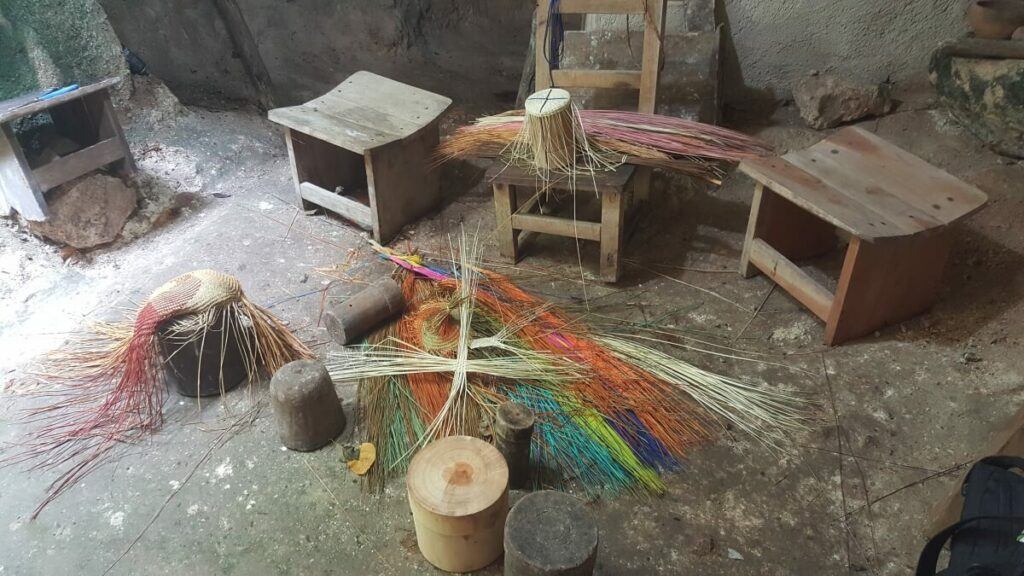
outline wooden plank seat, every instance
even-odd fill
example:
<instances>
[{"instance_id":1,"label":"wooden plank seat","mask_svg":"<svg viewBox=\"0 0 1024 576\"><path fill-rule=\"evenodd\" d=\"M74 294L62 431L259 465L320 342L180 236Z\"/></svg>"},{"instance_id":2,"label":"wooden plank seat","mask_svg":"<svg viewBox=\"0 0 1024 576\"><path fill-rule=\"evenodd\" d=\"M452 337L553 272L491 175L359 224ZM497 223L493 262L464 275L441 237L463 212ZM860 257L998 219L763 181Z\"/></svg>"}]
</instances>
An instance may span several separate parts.
<instances>
[{"instance_id":1,"label":"wooden plank seat","mask_svg":"<svg viewBox=\"0 0 1024 576\"><path fill-rule=\"evenodd\" d=\"M621 267L620 256L624 215L623 205L635 171L634 166L624 165L613 171L597 173L593 176L581 175L575 179L574 189L577 195L598 194L601 204L601 220L597 223L534 213L539 197L549 190L568 189L567 177L544 182L528 170L513 166L506 166L499 161L490 168L485 177L493 185L496 219L496 233L499 244L499 255L513 263L518 262L520 256L519 247L520 232L526 231L600 242L600 275L602 280L613 283L618 279Z\"/></svg>"},{"instance_id":2,"label":"wooden plank seat","mask_svg":"<svg viewBox=\"0 0 1024 576\"><path fill-rule=\"evenodd\" d=\"M826 323L825 342L830 345L868 334L885 325L901 321L928 309L938 297L942 274L951 245L950 225L982 207L988 201L985 193L871 133L851 126L805 150L791 152L781 157L744 160L739 169L757 181L739 271L748 278L762 271ZM835 294L827 290L798 267L793 261L822 254L835 247L837 234L850 240Z\"/></svg>"},{"instance_id":3,"label":"wooden plank seat","mask_svg":"<svg viewBox=\"0 0 1024 576\"><path fill-rule=\"evenodd\" d=\"M49 217L45 193L75 178L108 166L120 176L127 176L136 170L135 164L109 96L109 89L121 80L117 78L108 78L42 101L38 93L0 102L0 215L7 216L12 208L28 221L44 221ZM57 133L81 147L77 150L36 167L30 166L12 126L16 120L39 113L49 113Z\"/></svg>"},{"instance_id":4,"label":"wooden plank seat","mask_svg":"<svg viewBox=\"0 0 1024 576\"><path fill-rule=\"evenodd\" d=\"M378 242L387 243L406 225L435 207L440 201L439 177L431 162L431 155L439 140L438 120L451 104L449 98L361 70L326 94L302 105L269 110L269 119L286 127L285 135L292 167L297 200L304 207L321 206L372 232Z\"/></svg>"}]
</instances>

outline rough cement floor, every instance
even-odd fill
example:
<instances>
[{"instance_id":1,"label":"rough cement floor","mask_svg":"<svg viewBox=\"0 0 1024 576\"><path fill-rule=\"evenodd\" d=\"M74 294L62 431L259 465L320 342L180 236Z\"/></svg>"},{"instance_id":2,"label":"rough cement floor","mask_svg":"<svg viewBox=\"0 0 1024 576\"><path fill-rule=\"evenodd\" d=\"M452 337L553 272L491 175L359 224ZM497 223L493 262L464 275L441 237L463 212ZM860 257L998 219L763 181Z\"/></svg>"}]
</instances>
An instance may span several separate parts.
<instances>
[{"instance_id":1,"label":"rough cement floor","mask_svg":"<svg viewBox=\"0 0 1024 576\"><path fill-rule=\"evenodd\" d=\"M752 186L743 176L731 175L720 189L705 190L675 183L657 193L659 209L643 218L626 247L626 278L615 288L586 281L594 323L613 317L685 329L700 337L758 353L789 368L684 353L693 363L719 372L804 391L820 401L819 419L809 432L795 436L786 454L771 453L749 438L729 434L692 454L684 471L668 478L669 493L660 498L619 497L590 504L601 525L598 574L908 574L915 563L929 507L953 487L955 467L976 457L986 438L1023 400L1021 236L1016 228L1024 214L1023 167L989 153L939 111L909 109L864 126L986 190L992 203L961 229L941 303L929 314L836 349L822 348L822 325L780 290L771 294L759 314L752 314L771 289L764 278L745 280L735 274ZM28 519L52 475L4 469L0 477L0 574L101 574L124 554L110 574L422 574L434 571L417 553L402 482L394 482L380 498L363 494L333 448L305 455L282 450L266 409L250 424L225 433L231 423L251 417L266 387L262 384L201 404L172 397L163 431L68 492L33 522ZM57 250L7 222L0 226L0 374L6 386L0 441L14 441L26 430L15 422L22 370L84 322L117 313L109 307L130 304L173 275L204 266L238 275L250 296L272 308L311 343L328 339L317 324L318 291L329 285L330 297L342 297L391 270L366 248L359 231L332 217L296 215L285 149L278 129L251 113L194 110L182 117L161 117L159 127L140 122L128 129L151 195L134 225L138 236L63 264ZM494 216L487 188L458 186L476 172L466 167L448 173L450 203L406 232L407 241L429 252L441 252L461 221L471 230L491 230ZM533 244L517 277L525 287L579 310L583 295L573 242L547 238ZM799 127L792 109L782 109L771 126L747 127L782 149L807 146L825 135ZM584 245L582 258L589 275L597 268L595 248ZM346 401L351 435L353 386L338 387ZM820 261L821 274L836 270L836 257ZM493 238L485 238L488 257L496 254Z\"/></svg>"}]
</instances>

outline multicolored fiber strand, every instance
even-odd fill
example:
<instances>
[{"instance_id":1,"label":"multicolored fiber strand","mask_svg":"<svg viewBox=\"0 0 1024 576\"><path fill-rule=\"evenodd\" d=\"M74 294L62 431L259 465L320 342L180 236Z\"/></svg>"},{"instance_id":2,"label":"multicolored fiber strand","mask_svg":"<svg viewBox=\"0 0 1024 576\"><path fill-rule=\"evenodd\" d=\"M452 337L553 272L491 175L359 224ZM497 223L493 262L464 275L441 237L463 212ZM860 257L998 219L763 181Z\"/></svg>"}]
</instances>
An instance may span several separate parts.
<instances>
[{"instance_id":1,"label":"multicolored fiber strand","mask_svg":"<svg viewBox=\"0 0 1024 576\"><path fill-rule=\"evenodd\" d=\"M37 393L47 404L29 410L25 420L36 428L15 446L15 452L3 460L3 465L28 464L31 470L63 469L33 514L34 519L47 504L103 464L115 446L135 442L160 428L163 423L163 407L167 389L158 339L158 332L166 330L177 345L197 341L206 346L206 335L221 327L219 338L233 337L238 344L247 374L253 377L262 369L272 372L292 360L312 357L312 352L269 312L248 300L236 278L211 270L198 270L176 277L153 292L130 322L95 325L92 333L73 340L46 359L34 374L40 381L54 384Z\"/></svg>"},{"instance_id":2,"label":"multicolored fiber strand","mask_svg":"<svg viewBox=\"0 0 1024 576\"><path fill-rule=\"evenodd\" d=\"M478 277L470 326L463 326L457 308L464 301L458 271L427 265L422 258L375 246L380 253L401 268L408 306L406 314L377 334L365 346L328 359L328 369L336 380L360 379L360 424L368 440L376 439L378 452L390 464L372 469L367 486L377 491L400 470L436 424L451 393L455 364L453 343L469 334L464 411L459 414L463 433L487 437L496 407L509 399L526 405L537 414L532 453L536 484L546 486L572 483L592 495L608 492L659 493L665 489L659 474L674 470L692 449L713 437L717 420L741 423L737 428L773 445L804 425L807 402L796 395L718 376L628 339L592 332L585 326L496 273L475 267ZM390 361L396 354L404 360L399 368Z\"/></svg>"},{"instance_id":3,"label":"multicolored fiber strand","mask_svg":"<svg viewBox=\"0 0 1024 576\"><path fill-rule=\"evenodd\" d=\"M750 136L729 129L674 117L625 111L603 110L578 110L576 114L580 131L593 148L617 154L620 159L617 163L600 163L606 169L625 163L655 167L713 180L718 173L715 162L737 162L745 158L770 155L774 153L768 145ZM511 165L523 165L521 155L510 154L522 137L527 112L520 110L480 118L472 125L461 127L438 147L435 155L439 161L473 157L502 158Z\"/></svg>"}]
</instances>

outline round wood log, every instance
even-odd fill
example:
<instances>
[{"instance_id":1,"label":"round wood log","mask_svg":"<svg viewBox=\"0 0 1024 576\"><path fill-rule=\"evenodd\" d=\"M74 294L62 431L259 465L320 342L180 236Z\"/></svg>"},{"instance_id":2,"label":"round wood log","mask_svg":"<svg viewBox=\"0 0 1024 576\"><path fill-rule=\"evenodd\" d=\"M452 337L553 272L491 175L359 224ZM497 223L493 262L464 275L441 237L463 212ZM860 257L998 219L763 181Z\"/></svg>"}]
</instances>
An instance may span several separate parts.
<instances>
[{"instance_id":1,"label":"round wood log","mask_svg":"<svg viewBox=\"0 0 1024 576\"><path fill-rule=\"evenodd\" d=\"M280 439L287 448L299 451L312 451L324 446L344 431L346 422L342 406L328 372L321 362L314 360L298 360L285 365L274 374L271 383L271 404L277 423Z\"/></svg>"},{"instance_id":2,"label":"round wood log","mask_svg":"<svg viewBox=\"0 0 1024 576\"><path fill-rule=\"evenodd\" d=\"M166 377L172 383L179 394L189 397L202 397L216 395L232 390L248 378L243 352L236 334L228 324L224 315L210 327L205 337L191 338L176 335L169 324L158 331L158 342L164 362L163 366Z\"/></svg>"},{"instance_id":3,"label":"round wood log","mask_svg":"<svg viewBox=\"0 0 1024 576\"><path fill-rule=\"evenodd\" d=\"M341 303L328 306L324 316L327 331L338 344L346 345L357 340L378 325L400 313L405 307L405 302L401 287L394 279L386 278L373 284Z\"/></svg>"},{"instance_id":4,"label":"round wood log","mask_svg":"<svg viewBox=\"0 0 1024 576\"><path fill-rule=\"evenodd\" d=\"M509 468L509 483L511 488L516 489L524 488L530 480L530 455L531 443L535 420L535 415L529 408L521 404L513 402L507 402L498 407L494 428L494 434L495 446L504 457Z\"/></svg>"},{"instance_id":5,"label":"round wood log","mask_svg":"<svg viewBox=\"0 0 1024 576\"><path fill-rule=\"evenodd\" d=\"M451 572L468 572L480 569L494 562L502 553L502 536L508 508L508 469L503 457L493 446L479 439L466 436L453 436L432 442L417 453L410 464L407 475L407 491L416 531L418 547L426 559L439 569Z\"/></svg>"},{"instance_id":6,"label":"round wood log","mask_svg":"<svg viewBox=\"0 0 1024 576\"><path fill-rule=\"evenodd\" d=\"M599 536L594 518L578 499L560 492L540 491L525 496L509 511L504 534L504 576L580 576L592 574L595 566Z\"/></svg>"}]
</instances>

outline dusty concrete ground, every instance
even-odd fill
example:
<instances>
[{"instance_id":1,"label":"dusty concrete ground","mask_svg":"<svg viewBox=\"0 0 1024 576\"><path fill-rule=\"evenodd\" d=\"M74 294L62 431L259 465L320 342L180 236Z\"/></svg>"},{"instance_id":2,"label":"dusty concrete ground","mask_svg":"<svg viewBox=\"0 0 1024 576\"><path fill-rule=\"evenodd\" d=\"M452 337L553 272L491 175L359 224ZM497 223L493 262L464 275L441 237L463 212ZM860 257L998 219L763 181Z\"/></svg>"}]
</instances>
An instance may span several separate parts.
<instances>
[{"instance_id":1,"label":"dusty concrete ground","mask_svg":"<svg viewBox=\"0 0 1024 576\"><path fill-rule=\"evenodd\" d=\"M1015 227L1024 212L1023 167L987 152L939 111L906 109L864 126L986 190L993 201L961 229L941 303L929 314L835 349L821 347L822 325L780 290L754 315L771 288L764 278L745 280L735 274L752 186L745 178L732 174L720 189L665 184L657 195L659 209L643 217L628 243L626 275L618 287L586 281L594 323L613 317L676 327L709 340L760 353L790 368L684 353L694 363L723 373L800 390L819 400L819 418L808 432L795 436L785 453L771 453L749 438L730 435L695 452L661 498L620 497L591 503L601 527L598 574L907 574L914 565L928 508L954 486L953 469L975 457L990 432L1023 401L1021 238ZM29 516L51 476L4 469L0 482L0 574L103 573L124 553L111 574L422 574L433 570L418 554L402 483L394 482L380 498L363 494L333 448L306 455L282 450L266 410L250 425L224 432L261 402L265 384L201 404L176 398L168 406L169 423L160 433L81 483L30 522ZM128 129L150 195L124 240L64 265L56 249L26 235L10 221L0 228L0 350L0 372L6 384L0 441L15 441L25 429L15 422L20 374L35 358L90 319L111 316L110 307L137 301L168 277L196 268L213 267L237 275L255 301L270 305L304 338L318 344L328 339L316 323L320 291L336 276L348 279L328 286L331 297L342 297L390 270L365 247L359 231L331 217L295 214L285 148L275 126L245 111L213 112L195 109L185 116L165 118L157 128L140 123ZM488 190L480 185L466 191L455 184L476 173L467 166L450 175L449 204L406 232L406 240L429 252L440 252L459 223L489 231L494 219ZM533 244L517 276L523 286L580 310L583 295L573 242L547 238ZM783 149L807 146L825 135L797 126L795 113L783 108L770 126L747 127ZM596 270L596 249L585 245L582 254L588 274ZM352 435L353 387L341 386ZM823 275L837 267L833 257L818 263ZM486 255L496 255L493 238L486 237ZM342 265L325 275L316 268Z\"/></svg>"}]
</instances>

